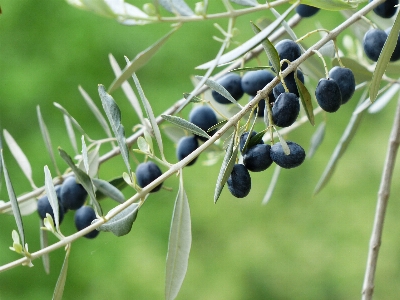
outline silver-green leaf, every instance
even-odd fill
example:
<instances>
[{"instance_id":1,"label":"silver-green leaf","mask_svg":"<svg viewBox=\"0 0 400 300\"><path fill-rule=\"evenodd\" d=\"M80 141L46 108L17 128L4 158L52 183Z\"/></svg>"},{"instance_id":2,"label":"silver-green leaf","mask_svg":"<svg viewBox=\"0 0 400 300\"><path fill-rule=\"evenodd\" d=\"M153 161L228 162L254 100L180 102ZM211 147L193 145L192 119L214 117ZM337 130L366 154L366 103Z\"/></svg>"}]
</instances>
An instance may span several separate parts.
<instances>
[{"instance_id":1,"label":"silver-green leaf","mask_svg":"<svg viewBox=\"0 0 400 300\"><path fill-rule=\"evenodd\" d=\"M118 143L120 149L121 155L128 170L128 174L132 173L129 161L129 155L125 137L125 133L124 128L121 122L121 112L118 106L114 100L112 96L107 93L103 85L99 85L98 88L99 95L101 99L102 105Z\"/></svg>"},{"instance_id":2,"label":"silver-green leaf","mask_svg":"<svg viewBox=\"0 0 400 300\"><path fill-rule=\"evenodd\" d=\"M171 223L166 264L165 298L165 299L170 300L175 299L180 289L187 271L188 262L192 239L191 230L191 223L190 210L187 196L184 189L182 171L180 174L180 183L178 192L174 207L174 209Z\"/></svg>"},{"instance_id":3,"label":"silver-green leaf","mask_svg":"<svg viewBox=\"0 0 400 300\"><path fill-rule=\"evenodd\" d=\"M92 181L97 190L97 191L101 192L104 196L108 197L122 204L125 200L125 198L121 191L116 187L107 181L100 179L93 178Z\"/></svg>"},{"instance_id":4,"label":"silver-green leaf","mask_svg":"<svg viewBox=\"0 0 400 300\"><path fill-rule=\"evenodd\" d=\"M6 142L10 150L12 155L13 155L24 174L27 178L30 183L32 188L36 190L36 186L33 181L32 176L32 170L29 161L24 153L17 143L11 135L5 128L3 131L3 135Z\"/></svg>"},{"instance_id":5,"label":"silver-green leaf","mask_svg":"<svg viewBox=\"0 0 400 300\"><path fill-rule=\"evenodd\" d=\"M14 217L16 222L20 238L23 246L25 245L25 241L24 228L22 219L19 208L18 202L14 191L13 186L8 173L5 163L3 154L3 150L1 148L0 154L2 163L2 167L7 189L13 212Z\"/></svg>"},{"instance_id":6,"label":"silver-green leaf","mask_svg":"<svg viewBox=\"0 0 400 300\"><path fill-rule=\"evenodd\" d=\"M167 121L181 128L189 131L197 135L202 136L208 139L211 137L203 130L194 124L182 118L174 116L166 115L161 115L162 118Z\"/></svg>"},{"instance_id":7,"label":"silver-green leaf","mask_svg":"<svg viewBox=\"0 0 400 300\"><path fill-rule=\"evenodd\" d=\"M69 248L66 252L65 258L59 275L54 292L53 293L53 300L62 300L63 293L65 285L67 275L68 267L68 260L70 251Z\"/></svg>"},{"instance_id":8,"label":"silver-green leaf","mask_svg":"<svg viewBox=\"0 0 400 300\"><path fill-rule=\"evenodd\" d=\"M185 2L184 0L158 0L158 3L163 6L166 10L177 15L187 16L191 16L195 14L194 13L191 9Z\"/></svg>"},{"instance_id":9,"label":"silver-green leaf","mask_svg":"<svg viewBox=\"0 0 400 300\"><path fill-rule=\"evenodd\" d=\"M133 223L136 219L138 212L139 205L136 203L134 203L128 207L105 223L98 227L97 230L102 231L111 232L117 236L122 236L128 234L131 230ZM93 220L92 224L96 222L98 220Z\"/></svg>"},{"instance_id":10,"label":"silver-green leaf","mask_svg":"<svg viewBox=\"0 0 400 300\"><path fill-rule=\"evenodd\" d=\"M53 211L55 225L58 232L60 230L59 225L60 221L59 210L59 205L57 195L54 186L50 171L48 167L47 164L44 168L45 178L45 189L48 199Z\"/></svg>"}]
</instances>

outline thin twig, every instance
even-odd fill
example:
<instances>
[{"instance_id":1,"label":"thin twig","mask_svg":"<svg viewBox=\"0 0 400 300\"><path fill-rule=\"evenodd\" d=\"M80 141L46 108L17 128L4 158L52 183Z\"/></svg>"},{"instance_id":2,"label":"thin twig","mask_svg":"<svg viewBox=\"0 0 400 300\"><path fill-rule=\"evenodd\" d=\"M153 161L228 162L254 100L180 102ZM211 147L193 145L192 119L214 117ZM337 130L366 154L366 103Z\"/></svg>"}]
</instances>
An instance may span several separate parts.
<instances>
[{"instance_id":1,"label":"thin twig","mask_svg":"<svg viewBox=\"0 0 400 300\"><path fill-rule=\"evenodd\" d=\"M400 142L400 97L399 99L393 125L389 140L387 153L378 194L377 203L373 228L371 236L368 256L366 269L363 286L362 295L362 300L368 300L372 299L374 287L374 282L378 256L380 248L383 228L386 210L390 193L393 171L395 164L396 157Z\"/></svg>"}]
</instances>

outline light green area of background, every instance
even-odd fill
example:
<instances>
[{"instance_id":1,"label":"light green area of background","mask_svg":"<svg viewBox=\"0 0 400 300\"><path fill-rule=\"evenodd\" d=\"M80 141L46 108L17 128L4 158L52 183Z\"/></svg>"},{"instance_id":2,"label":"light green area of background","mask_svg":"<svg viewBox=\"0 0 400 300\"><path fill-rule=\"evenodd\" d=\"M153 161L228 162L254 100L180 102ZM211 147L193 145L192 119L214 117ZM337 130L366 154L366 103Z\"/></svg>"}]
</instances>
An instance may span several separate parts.
<instances>
[{"instance_id":1,"label":"light green area of background","mask_svg":"<svg viewBox=\"0 0 400 300\"><path fill-rule=\"evenodd\" d=\"M379 115L365 115L359 130L327 188L313 198L312 192L358 100L354 99L336 113L327 115L328 122L325 140L315 157L294 170L283 170L272 200L265 206L260 205L272 174L272 169L261 173L252 173L252 190L247 198L239 200L232 197L225 188L217 204L213 204L213 193L220 163L212 167L202 166L206 157L203 153L195 165L184 170L185 184L191 209L193 240L188 272L178 299L358 299L360 295L374 213L377 192L395 105L394 100ZM24 151L31 163L36 184L41 186L44 181L43 165L49 165L54 176L54 169L43 145L36 116L36 106L40 105L43 116L49 129L54 149L59 146L72 154L61 113L51 103L58 102L73 115L92 138L101 139L104 135L79 94L77 87L81 84L100 108L97 84L108 86L113 81L113 74L108 62L108 54L112 53L122 66L124 55L132 58L170 30L167 24L150 25L143 27L125 27L115 22L69 6L63 1L6 0L1 2L0 29L0 113L1 127L7 129ZM120 238L103 232L94 240L80 239L73 244L64 299L159 299L163 298L165 265L170 220L177 187L177 178L170 178L164 183L174 191L163 190L151 196L141 210L130 234ZM212 39L212 35L220 35L211 21L184 25L151 61L137 74L157 116L191 89L190 75L204 75L194 67L214 57L220 45ZM375 299L396 299L400 293L400 285L398 212L400 208L399 171L396 167L376 278ZM40 260L33 261L35 268L18 267L0 274L0 299L50 299L63 259L63 249L51 253L51 274L46 276ZM12 245L11 231L17 227L12 216L0 215L0 265L20 258L7 248ZM316 21L329 29L344 18L338 13L323 12L314 19L304 21L295 31L300 35L312 29ZM17 194L27 192L30 186L5 146L6 163ZM30 251L39 249L39 219L35 213L23 219ZM122 112L122 120L128 135L138 119L120 90L114 96ZM100 168L100 177L107 180L120 175L125 170L121 157L116 157ZM248 22L271 14L260 13L238 20L239 34L236 39L241 42L247 39L252 33ZM307 148L314 128L307 124L287 136ZM61 227L66 235L74 232L73 214L68 213ZM175 162L175 146L164 136L168 160ZM116 204L106 199L102 204L106 212ZM2 199L8 199L3 181L0 193ZM67 166L57 157L58 164L63 171ZM125 189L126 198L133 195L133 190ZM190 107L181 114L187 118ZM313 92L315 83L311 82L309 88ZM220 22L225 27L226 19Z\"/></svg>"}]
</instances>

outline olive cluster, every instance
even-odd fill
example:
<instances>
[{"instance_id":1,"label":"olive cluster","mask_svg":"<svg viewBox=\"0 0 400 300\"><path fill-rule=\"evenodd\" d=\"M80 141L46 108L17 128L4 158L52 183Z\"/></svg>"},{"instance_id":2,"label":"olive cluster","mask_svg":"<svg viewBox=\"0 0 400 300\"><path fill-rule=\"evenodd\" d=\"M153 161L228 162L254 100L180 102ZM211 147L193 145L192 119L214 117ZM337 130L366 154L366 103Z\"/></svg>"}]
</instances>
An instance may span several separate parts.
<instances>
[{"instance_id":1,"label":"olive cluster","mask_svg":"<svg viewBox=\"0 0 400 300\"><path fill-rule=\"evenodd\" d=\"M240 137L239 146L243 159L242 163L235 164L231 173L227 181L228 188L232 195L238 198L246 197L249 193L251 188L251 183L250 172L260 172L269 168L274 163L283 168L288 169L300 166L303 162L306 156L304 149L296 143L287 140L287 145L290 151L289 155L285 154L282 146L280 142L273 144L275 145L264 144L263 140L259 137L255 131L252 131L249 138L249 132L244 132Z\"/></svg>"},{"instance_id":2,"label":"olive cluster","mask_svg":"<svg viewBox=\"0 0 400 300\"><path fill-rule=\"evenodd\" d=\"M65 179L61 185L55 186L55 189L58 201L58 207L59 223L61 224L64 218L64 216L70 209L75 211L74 219L75 225L78 231L88 227L92 221L96 219L96 215L92 207L84 205L87 195L86 191L81 184L77 183L75 176L70 176ZM46 218L46 214L50 214L54 220L54 214L47 195L44 195L38 199L37 206L37 210L40 217L42 219ZM100 232L96 230L94 230L84 236L87 238L95 238Z\"/></svg>"}]
</instances>

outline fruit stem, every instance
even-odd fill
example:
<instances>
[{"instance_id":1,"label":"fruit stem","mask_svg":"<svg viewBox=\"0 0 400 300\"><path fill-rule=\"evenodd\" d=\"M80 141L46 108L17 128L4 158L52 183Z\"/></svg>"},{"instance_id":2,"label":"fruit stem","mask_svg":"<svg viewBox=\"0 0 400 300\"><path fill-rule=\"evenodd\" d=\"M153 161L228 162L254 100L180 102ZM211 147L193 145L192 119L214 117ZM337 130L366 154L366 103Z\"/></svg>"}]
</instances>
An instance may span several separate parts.
<instances>
[{"instance_id":1,"label":"fruit stem","mask_svg":"<svg viewBox=\"0 0 400 300\"><path fill-rule=\"evenodd\" d=\"M313 34L319 32L325 32L329 34L330 32L329 30L322 28L320 29L316 29L306 34L295 41L297 43L298 43L305 39L306 38L307 38Z\"/></svg>"},{"instance_id":2,"label":"fruit stem","mask_svg":"<svg viewBox=\"0 0 400 300\"><path fill-rule=\"evenodd\" d=\"M317 56L322 60L324 66L326 79L329 79L329 73L325 60L322 55L318 50L313 50L314 53L318 55Z\"/></svg>"},{"instance_id":3,"label":"fruit stem","mask_svg":"<svg viewBox=\"0 0 400 300\"><path fill-rule=\"evenodd\" d=\"M340 58L338 46L337 48L337 42L336 38L331 41L333 41L336 54L337 59L340 66L340 67L344 68L345 67Z\"/></svg>"},{"instance_id":4,"label":"fruit stem","mask_svg":"<svg viewBox=\"0 0 400 300\"><path fill-rule=\"evenodd\" d=\"M275 144L274 143L273 130L273 123L271 106L269 100L268 96L265 100L265 107L267 108L268 122L268 127L270 131L270 137L271 145Z\"/></svg>"}]
</instances>

